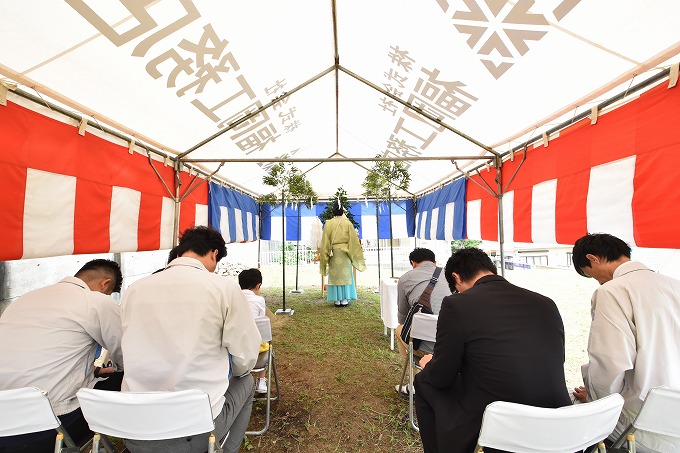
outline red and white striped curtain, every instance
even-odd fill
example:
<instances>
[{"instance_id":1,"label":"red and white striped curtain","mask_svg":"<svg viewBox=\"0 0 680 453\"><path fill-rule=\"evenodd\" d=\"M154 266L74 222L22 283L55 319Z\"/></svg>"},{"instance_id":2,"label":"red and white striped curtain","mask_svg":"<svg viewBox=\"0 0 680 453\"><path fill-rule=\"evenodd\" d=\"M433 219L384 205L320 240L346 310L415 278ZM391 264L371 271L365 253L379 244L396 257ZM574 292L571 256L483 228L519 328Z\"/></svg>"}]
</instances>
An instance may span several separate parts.
<instances>
[{"instance_id":1,"label":"red and white striped curtain","mask_svg":"<svg viewBox=\"0 0 680 453\"><path fill-rule=\"evenodd\" d=\"M505 241L571 244L586 233L605 232L615 235L632 245L643 247L680 248L680 188L677 165L680 154L680 89L660 85L621 107L600 116L595 125L586 119L560 132L559 137L549 140L547 148L540 144L528 150L526 159L505 192L503 199L503 223ZM467 182L467 236L472 239L498 241L498 201L472 181ZM502 169L503 188L521 163L521 153L516 153L514 161L505 162ZM481 172L483 178L496 190L494 169Z\"/></svg>"},{"instance_id":2,"label":"red and white striped curtain","mask_svg":"<svg viewBox=\"0 0 680 453\"><path fill-rule=\"evenodd\" d=\"M83 136L79 136L77 125L67 124L8 101L7 106L0 106L0 196L2 200L0 212L0 260L7 260L75 254L154 250L170 248L173 242L174 201L148 162L147 157L136 152L130 154L124 142L114 143L89 131ZM180 204L180 231L195 224L207 224L208 183L202 185ZM174 168L155 161L155 166L170 188L174 187ZM182 172L183 188L188 186L192 176Z\"/></svg>"}]
</instances>

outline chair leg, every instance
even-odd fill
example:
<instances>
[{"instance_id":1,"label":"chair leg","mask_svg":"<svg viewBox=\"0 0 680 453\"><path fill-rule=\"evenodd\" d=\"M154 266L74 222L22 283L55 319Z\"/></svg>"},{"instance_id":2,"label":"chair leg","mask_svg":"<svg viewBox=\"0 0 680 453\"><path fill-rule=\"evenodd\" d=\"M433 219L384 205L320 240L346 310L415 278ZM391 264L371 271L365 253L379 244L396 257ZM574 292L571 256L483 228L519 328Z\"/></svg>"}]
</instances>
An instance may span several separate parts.
<instances>
[{"instance_id":1,"label":"chair leg","mask_svg":"<svg viewBox=\"0 0 680 453\"><path fill-rule=\"evenodd\" d=\"M258 431L247 431L245 435L259 435L263 434L268 430L270 422L271 401L274 399L278 399L280 392L278 380L276 373L273 349L270 342L269 359L268 357L267 371L268 375L267 380L268 383L267 388L266 398L264 398L265 402L265 423L263 428ZM271 393L272 371L273 371L276 389L276 398L271 398Z\"/></svg>"},{"instance_id":2,"label":"chair leg","mask_svg":"<svg viewBox=\"0 0 680 453\"><path fill-rule=\"evenodd\" d=\"M92 452L94 453L98 453L99 451L99 443L100 445L101 436L99 433L95 433L92 440Z\"/></svg>"},{"instance_id":3,"label":"chair leg","mask_svg":"<svg viewBox=\"0 0 680 453\"><path fill-rule=\"evenodd\" d=\"M274 353L272 348L271 353L271 368L274 379L276 391L276 395L270 399L273 401L275 401L279 399L280 393L280 389L277 372Z\"/></svg>"},{"instance_id":4,"label":"chair leg","mask_svg":"<svg viewBox=\"0 0 680 453\"><path fill-rule=\"evenodd\" d=\"M409 380L407 388L409 395L409 418L410 426L417 432L419 432L419 429L415 422L414 409L414 395L415 391L414 384L414 368L413 364L414 356L413 344L412 339L409 341L408 356Z\"/></svg>"},{"instance_id":5,"label":"chair leg","mask_svg":"<svg viewBox=\"0 0 680 453\"><path fill-rule=\"evenodd\" d=\"M628 438L629 435L633 433L635 429L631 423L627 428L614 442L611 446L612 449L616 449L621 448Z\"/></svg>"},{"instance_id":6,"label":"chair leg","mask_svg":"<svg viewBox=\"0 0 680 453\"><path fill-rule=\"evenodd\" d=\"M105 451L108 453L116 453L116 450L111 443L108 437L108 436L105 435L101 437L101 442L104 447Z\"/></svg>"},{"instance_id":7,"label":"chair leg","mask_svg":"<svg viewBox=\"0 0 680 453\"><path fill-rule=\"evenodd\" d=\"M57 439L59 443L59 446L55 445L55 452L64 453L78 453L82 451L86 451L88 446L91 441L88 441L83 447L79 448L68 433L61 425L56 428L57 434Z\"/></svg>"},{"instance_id":8,"label":"chair leg","mask_svg":"<svg viewBox=\"0 0 680 453\"><path fill-rule=\"evenodd\" d=\"M409 357L407 352L406 360L405 358L404 365L402 371L401 378L399 382L399 385L400 387L405 384L404 383L406 378L406 374L408 367L408 365Z\"/></svg>"},{"instance_id":9,"label":"chair leg","mask_svg":"<svg viewBox=\"0 0 680 453\"><path fill-rule=\"evenodd\" d=\"M59 432L56 437L55 442L55 446L54 453L61 453L63 444L64 437L63 433Z\"/></svg>"}]
</instances>

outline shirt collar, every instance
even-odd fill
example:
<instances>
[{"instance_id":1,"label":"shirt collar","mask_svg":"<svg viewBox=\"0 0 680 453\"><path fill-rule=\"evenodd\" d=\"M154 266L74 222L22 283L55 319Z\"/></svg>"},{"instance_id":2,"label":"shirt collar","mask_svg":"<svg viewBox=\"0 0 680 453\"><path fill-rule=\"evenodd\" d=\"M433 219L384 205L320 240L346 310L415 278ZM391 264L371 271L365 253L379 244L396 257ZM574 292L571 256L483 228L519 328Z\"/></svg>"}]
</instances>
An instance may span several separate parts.
<instances>
[{"instance_id":1,"label":"shirt collar","mask_svg":"<svg viewBox=\"0 0 680 453\"><path fill-rule=\"evenodd\" d=\"M618 266L615 270L613 274L613 278L616 278L627 273L640 270L649 270L645 265L637 261L632 261L632 260L624 263Z\"/></svg>"},{"instance_id":2,"label":"shirt collar","mask_svg":"<svg viewBox=\"0 0 680 453\"><path fill-rule=\"evenodd\" d=\"M73 284L80 287L84 289L90 290L90 289L84 281L79 278L71 276L69 276L64 278L58 283L68 283Z\"/></svg>"},{"instance_id":3,"label":"shirt collar","mask_svg":"<svg viewBox=\"0 0 680 453\"><path fill-rule=\"evenodd\" d=\"M172 261L168 264L167 268L179 266L184 266L193 267L208 272L207 268L199 261L197 259L188 257L178 257Z\"/></svg>"}]
</instances>

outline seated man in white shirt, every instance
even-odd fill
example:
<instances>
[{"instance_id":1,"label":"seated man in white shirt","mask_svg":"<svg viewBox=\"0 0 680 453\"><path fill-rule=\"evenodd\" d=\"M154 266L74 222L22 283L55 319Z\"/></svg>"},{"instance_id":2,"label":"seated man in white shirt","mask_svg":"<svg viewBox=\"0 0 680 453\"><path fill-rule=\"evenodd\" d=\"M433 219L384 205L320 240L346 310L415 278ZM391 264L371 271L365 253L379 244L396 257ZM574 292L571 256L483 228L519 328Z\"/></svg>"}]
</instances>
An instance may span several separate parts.
<instances>
[{"instance_id":1,"label":"seated man in white shirt","mask_svg":"<svg viewBox=\"0 0 680 453\"><path fill-rule=\"evenodd\" d=\"M214 273L218 263L226 254L225 242L220 233L210 227L194 227L183 232L176 249L177 257L162 271L135 282L127 289L122 301L123 351L126 358L126 367L122 390L133 392L175 391L199 388L209 394L218 441L229 435L224 446L224 452L238 452L250 418L255 379L249 374L256 361L261 338L245 298L238 285L229 279ZM158 441L125 440L126 446L132 452L206 452L209 433L199 435Z\"/></svg>"},{"instance_id":2,"label":"seated man in white shirt","mask_svg":"<svg viewBox=\"0 0 680 453\"><path fill-rule=\"evenodd\" d=\"M123 362L120 344L122 333L119 305L109 296L114 292L120 292L122 277L118 264L113 261L98 259L87 263L72 277L67 277L55 284L28 293L10 304L0 318L0 390L16 389L29 386L38 388L46 392L53 408L66 430L77 443L91 434L82 414L75 394L82 387L92 388L95 384L94 363L96 350L100 344L110 352L110 358L117 369L122 369ZM53 452L56 431L50 430L39 433L0 438L0 451Z\"/></svg>"},{"instance_id":3,"label":"seated man in white shirt","mask_svg":"<svg viewBox=\"0 0 680 453\"><path fill-rule=\"evenodd\" d=\"M583 402L602 398L613 393L620 393L625 400L618 424L609 440L615 440L637 416L649 390L662 385L680 387L680 281L652 271L639 262L631 260L631 249L623 240L608 234L589 234L576 241L573 250L573 262L575 269L580 275L596 279L601 285L592 296L591 305L592 320L588 345L589 363L582 367L585 386L575 390L574 395ZM680 452L680 439L638 430L635 434L638 452Z\"/></svg>"}]
</instances>

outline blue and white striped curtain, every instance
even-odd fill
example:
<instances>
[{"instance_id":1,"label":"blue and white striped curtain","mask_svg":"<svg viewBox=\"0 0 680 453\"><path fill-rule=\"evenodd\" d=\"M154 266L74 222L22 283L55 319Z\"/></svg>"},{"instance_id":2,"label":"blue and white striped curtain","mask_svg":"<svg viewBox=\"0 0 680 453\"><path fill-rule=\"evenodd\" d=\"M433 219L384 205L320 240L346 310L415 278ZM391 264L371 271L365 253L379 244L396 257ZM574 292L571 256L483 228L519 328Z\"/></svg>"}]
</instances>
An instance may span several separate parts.
<instances>
[{"instance_id":1,"label":"blue and white striped curtain","mask_svg":"<svg viewBox=\"0 0 680 453\"><path fill-rule=\"evenodd\" d=\"M259 223L259 206L252 197L210 182L209 195L209 224L221 233L227 243L254 241L258 239Z\"/></svg>"},{"instance_id":2,"label":"blue and white striped curtain","mask_svg":"<svg viewBox=\"0 0 680 453\"><path fill-rule=\"evenodd\" d=\"M379 239L389 239L389 207L385 201L378 204L378 220L376 224L376 202L368 202L350 202L350 210L355 220L359 225L358 233L360 239L376 239L379 234ZM300 212L300 223L298 227L298 214L296 205L290 205L285 209L286 219L286 240L291 241L300 240L309 242L316 218L325 211L327 203L321 202L310 209L302 204ZM392 228L393 238L401 238L412 237L414 233L414 205L412 200L392 201ZM273 207L264 204L262 223L262 239L280 240L282 233L281 210L280 205Z\"/></svg>"},{"instance_id":3,"label":"blue and white striped curtain","mask_svg":"<svg viewBox=\"0 0 680 453\"><path fill-rule=\"evenodd\" d=\"M360 218L360 237L363 239L390 239L390 207L386 201L377 203L377 225L376 222L376 202L371 201L367 203L359 203L361 211ZM413 236L413 204L412 200L402 200L398 201L392 201L391 211L392 221L392 238L397 239L411 237Z\"/></svg>"},{"instance_id":4,"label":"blue and white striped curtain","mask_svg":"<svg viewBox=\"0 0 680 453\"><path fill-rule=\"evenodd\" d=\"M466 179L460 179L416 200L416 213L415 223L416 237L420 239L433 240L455 240L465 239L466 235L465 211L466 205Z\"/></svg>"}]
</instances>

